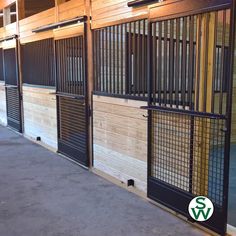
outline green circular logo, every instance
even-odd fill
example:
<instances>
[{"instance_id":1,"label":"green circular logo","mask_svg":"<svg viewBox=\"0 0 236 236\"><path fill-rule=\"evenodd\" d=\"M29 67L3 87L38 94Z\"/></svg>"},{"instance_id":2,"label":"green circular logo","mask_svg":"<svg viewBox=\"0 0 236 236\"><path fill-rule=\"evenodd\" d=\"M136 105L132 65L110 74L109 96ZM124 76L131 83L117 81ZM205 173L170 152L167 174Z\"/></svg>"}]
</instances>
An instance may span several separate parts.
<instances>
[{"instance_id":1,"label":"green circular logo","mask_svg":"<svg viewBox=\"0 0 236 236\"><path fill-rule=\"evenodd\" d=\"M206 197L202 196L199 196L195 198L190 202L188 210L191 217L196 221L202 222L206 221L211 218L214 212L214 207L212 201Z\"/></svg>"}]
</instances>

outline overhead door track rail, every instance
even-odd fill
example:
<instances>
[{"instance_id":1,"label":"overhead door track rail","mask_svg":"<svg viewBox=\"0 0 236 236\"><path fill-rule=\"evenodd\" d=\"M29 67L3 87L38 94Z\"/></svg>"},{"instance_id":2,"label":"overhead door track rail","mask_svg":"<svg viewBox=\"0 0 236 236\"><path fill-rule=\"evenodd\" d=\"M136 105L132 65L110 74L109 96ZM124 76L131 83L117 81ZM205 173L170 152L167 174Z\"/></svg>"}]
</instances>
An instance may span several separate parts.
<instances>
[{"instance_id":1,"label":"overhead door track rail","mask_svg":"<svg viewBox=\"0 0 236 236\"><path fill-rule=\"evenodd\" d=\"M81 17L77 17L69 20L63 21L56 23L51 24L39 27L32 30L33 33L38 33L47 31L62 27L63 27L71 25L78 23L81 23L86 21L87 20L87 16L79 16Z\"/></svg>"}]
</instances>

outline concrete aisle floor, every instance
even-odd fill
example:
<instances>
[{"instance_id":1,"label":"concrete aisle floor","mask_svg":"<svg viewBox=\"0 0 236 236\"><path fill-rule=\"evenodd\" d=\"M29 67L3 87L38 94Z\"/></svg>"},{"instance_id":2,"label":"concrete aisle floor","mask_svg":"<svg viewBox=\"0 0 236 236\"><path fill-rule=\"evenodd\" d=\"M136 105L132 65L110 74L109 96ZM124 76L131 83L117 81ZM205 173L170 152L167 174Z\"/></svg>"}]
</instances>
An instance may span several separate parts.
<instances>
[{"instance_id":1,"label":"concrete aisle floor","mask_svg":"<svg viewBox=\"0 0 236 236\"><path fill-rule=\"evenodd\" d=\"M91 173L34 143L29 141L9 130L0 126L0 236L95 236L128 236L171 235L178 236L205 235L204 233L170 214L153 205L133 194Z\"/></svg>"}]
</instances>

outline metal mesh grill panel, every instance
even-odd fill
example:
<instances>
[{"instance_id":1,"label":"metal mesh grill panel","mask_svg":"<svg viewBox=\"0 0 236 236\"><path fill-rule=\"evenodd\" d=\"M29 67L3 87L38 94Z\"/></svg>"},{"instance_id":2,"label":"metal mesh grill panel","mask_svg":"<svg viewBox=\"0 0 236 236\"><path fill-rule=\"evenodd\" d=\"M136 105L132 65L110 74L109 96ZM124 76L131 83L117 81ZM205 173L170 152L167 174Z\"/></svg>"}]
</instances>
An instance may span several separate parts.
<instances>
[{"instance_id":1,"label":"metal mesh grill panel","mask_svg":"<svg viewBox=\"0 0 236 236\"><path fill-rule=\"evenodd\" d=\"M157 179L194 195L202 195L207 196L217 205L222 206L223 202L224 158L224 145L225 135L224 131L225 123L224 119L200 116L195 116L190 114L169 112L167 111L152 111L152 123L153 121L152 135L151 176Z\"/></svg>"}]
</instances>

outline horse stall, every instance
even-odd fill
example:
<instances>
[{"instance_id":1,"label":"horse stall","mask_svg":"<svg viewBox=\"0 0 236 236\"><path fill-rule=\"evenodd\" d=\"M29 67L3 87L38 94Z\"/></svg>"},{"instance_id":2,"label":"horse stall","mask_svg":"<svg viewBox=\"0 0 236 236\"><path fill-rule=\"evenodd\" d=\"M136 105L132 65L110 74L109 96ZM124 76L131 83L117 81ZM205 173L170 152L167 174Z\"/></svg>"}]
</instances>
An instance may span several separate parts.
<instances>
[{"instance_id":1,"label":"horse stall","mask_svg":"<svg viewBox=\"0 0 236 236\"><path fill-rule=\"evenodd\" d=\"M103 5L96 0L92 0L92 21L94 60L93 64L94 68L93 115L93 138L94 160L94 170L100 174L105 175L111 179L113 178L124 184L133 185L138 192L142 193L146 193L147 187L147 112L139 107L147 105L147 57L148 27L147 20L148 10L147 6L132 9L127 6L128 1L103 1Z\"/></svg>"},{"instance_id":2,"label":"horse stall","mask_svg":"<svg viewBox=\"0 0 236 236\"><path fill-rule=\"evenodd\" d=\"M21 20L19 23L20 25L21 60L22 68L22 84L23 96L24 118L24 135L29 138L34 140L54 150L57 150L57 129L56 106L54 67L54 47L53 32L51 31L43 34L36 34L32 32L34 28L42 26L42 24L49 24L54 22L54 9L52 8Z\"/></svg>"},{"instance_id":3,"label":"horse stall","mask_svg":"<svg viewBox=\"0 0 236 236\"><path fill-rule=\"evenodd\" d=\"M128 3L124 1L120 2L104 1L102 6L99 1L93 0L92 5L92 21L94 56L93 128L94 134L94 167L99 173L103 172L129 185L133 185L138 189L146 192L149 198L183 215L188 217L188 204L193 197L201 195L208 196L214 204L215 212L211 220L199 224L221 234L225 234L227 225L227 213L229 170L230 138L232 94L232 86L234 25L234 8L232 2L226 0L222 5L218 2L203 2L196 4L192 1L165 1L151 5L147 8L136 1Z\"/></svg>"},{"instance_id":4,"label":"horse stall","mask_svg":"<svg viewBox=\"0 0 236 236\"><path fill-rule=\"evenodd\" d=\"M86 34L83 23L78 29L80 28L81 33L77 36L69 38L60 39L56 39L55 44L56 71L57 85L57 97L58 131L58 152L59 152L67 156L73 160L85 166L89 166L88 147L88 135L89 117L88 103L86 63Z\"/></svg>"},{"instance_id":5,"label":"horse stall","mask_svg":"<svg viewBox=\"0 0 236 236\"><path fill-rule=\"evenodd\" d=\"M64 98L58 98L58 88L67 89L67 93L66 100L70 93L80 91L79 84L76 89L69 90L77 83L70 78L70 85L66 86L61 77L72 74L78 76L75 78L80 79L79 71L74 72L75 68L81 65L79 57L73 58L76 54L78 49L77 45L81 40L73 39L70 45L71 40L64 40L63 37L74 37L81 33L81 28L77 29L78 23L77 14L85 13L83 3L76 1L70 1L70 4L66 3L61 4L55 7L23 19L20 22L20 37L21 47L22 69L24 115L25 135L30 138L39 141L44 145L56 151L61 152L61 141L60 122L58 108L58 101ZM74 45L75 49L75 53L67 56L65 51ZM69 24L67 21L71 19L73 20ZM63 132L63 137L67 136ZM59 56L59 49L61 51ZM64 26L65 21L66 25Z\"/></svg>"},{"instance_id":6,"label":"horse stall","mask_svg":"<svg viewBox=\"0 0 236 236\"><path fill-rule=\"evenodd\" d=\"M3 49L4 71L4 77L5 85L6 99L7 121L7 125L11 128L20 133L24 132L23 131L22 107L22 98L21 83L19 75L19 61L18 52L19 48L18 39L14 36L9 36L3 43Z\"/></svg>"}]
</instances>

